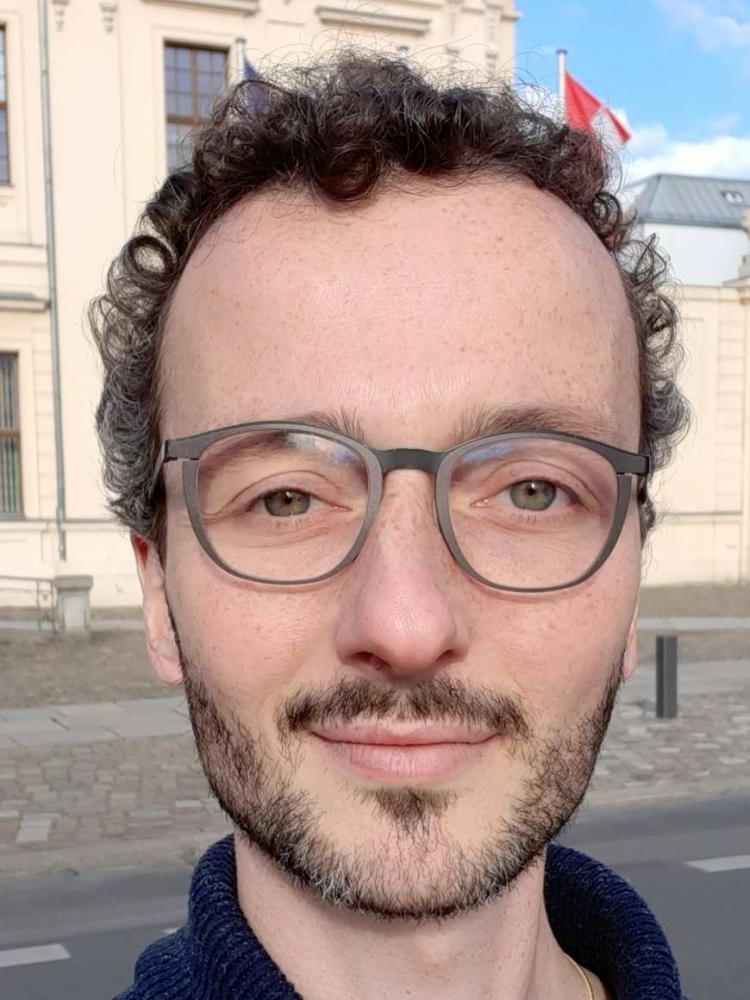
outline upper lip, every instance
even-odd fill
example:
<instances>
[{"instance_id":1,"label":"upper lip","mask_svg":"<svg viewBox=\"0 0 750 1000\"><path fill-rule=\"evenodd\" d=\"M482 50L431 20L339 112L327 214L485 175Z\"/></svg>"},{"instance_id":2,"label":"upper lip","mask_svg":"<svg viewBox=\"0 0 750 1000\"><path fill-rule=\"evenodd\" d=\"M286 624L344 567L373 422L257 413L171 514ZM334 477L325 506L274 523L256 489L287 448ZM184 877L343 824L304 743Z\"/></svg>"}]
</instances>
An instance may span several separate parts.
<instances>
[{"instance_id":1,"label":"upper lip","mask_svg":"<svg viewBox=\"0 0 750 1000\"><path fill-rule=\"evenodd\" d=\"M328 741L378 745L411 746L451 743L465 743L476 744L487 740L497 734L493 731L464 727L453 727L445 725L413 724L409 726L390 727L369 723L363 723L312 729L313 734Z\"/></svg>"}]
</instances>

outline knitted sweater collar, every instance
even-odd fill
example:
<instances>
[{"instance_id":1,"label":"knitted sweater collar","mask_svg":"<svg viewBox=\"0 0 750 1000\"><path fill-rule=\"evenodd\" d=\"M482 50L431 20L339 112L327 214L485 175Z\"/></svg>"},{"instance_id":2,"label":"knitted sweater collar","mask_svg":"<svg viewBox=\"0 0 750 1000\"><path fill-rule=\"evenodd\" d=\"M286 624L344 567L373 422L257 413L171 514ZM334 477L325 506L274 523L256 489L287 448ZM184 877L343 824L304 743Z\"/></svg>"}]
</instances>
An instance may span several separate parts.
<instances>
[{"instance_id":1,"label":"knitted sweater collar","mask_svg":"<svg viewBox=\"0 0 750 1000\"><path fill-rule=\"evenodd\" d=\"M188 923L179 932L150 946L138 960L134 986L120 1000L190 997L194 1000L300 1000L298 994L249 928L237 900L234 842L231 835L209 849L196 867L191 885ZM548 849L545 873L545 903L552 930L561 947L578 962L599 975L618 1000L683 1000L676 965L665 936L643 900L627 883L603 865L571 849L552 843Z\"/></svg>"}]
</instances>

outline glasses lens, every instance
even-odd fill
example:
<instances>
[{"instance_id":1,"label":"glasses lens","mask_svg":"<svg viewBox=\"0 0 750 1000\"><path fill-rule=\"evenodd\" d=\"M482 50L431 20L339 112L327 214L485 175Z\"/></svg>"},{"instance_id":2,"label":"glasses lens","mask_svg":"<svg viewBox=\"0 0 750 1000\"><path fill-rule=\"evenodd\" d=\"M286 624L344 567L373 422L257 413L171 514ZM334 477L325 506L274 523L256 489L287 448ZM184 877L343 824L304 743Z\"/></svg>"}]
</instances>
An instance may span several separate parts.
<instances>
[{"instance_id":1,"label":"glasses lens","mask_svg":"<svg viewBox=\"0 0 750 1000\"><path fill-rule=\"evenodd\" d=\"M369 483L367 466L359 454L340 442L315 433L270 429L235 435L220 440L208 448L199 459L197 481L198 507L203 528L214 550L228 566L244 575L271 582L302 582L329 573L348 555L361 530L367 510Z\"/></svg>"},{"instance_id":2,"label":"glasses lens","mask_svg":"<svg viewBox=\"0 0 750 1000\"><path fill-rule=\"evenodd\" d=\"M466 560L478 574L494 584L521 589L539 589L566 585L586 573L601 554L613 526L618 492L617 476L609 461L586 447L554 439L521 437L491 440L459 455L449 474L449 513L453 532Z\"/></svg>"}]
</instances>

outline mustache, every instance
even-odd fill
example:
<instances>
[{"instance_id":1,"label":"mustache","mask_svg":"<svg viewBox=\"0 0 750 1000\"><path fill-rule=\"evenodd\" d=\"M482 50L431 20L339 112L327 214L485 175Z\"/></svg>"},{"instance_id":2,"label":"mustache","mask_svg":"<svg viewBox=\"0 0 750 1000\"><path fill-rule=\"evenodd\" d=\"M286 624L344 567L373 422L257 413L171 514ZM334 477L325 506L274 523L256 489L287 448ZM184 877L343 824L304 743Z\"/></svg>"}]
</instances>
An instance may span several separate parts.
<instances>
[{"instance_id":1,"label":"mustache","mask_svg":"<svg viewBox=\"0 0 750 1000\"><path fill-rule=\"evenodd\" d=\"M385 720L402 722L425 721L451 723L492 729L503 735L524 739L529 737L531 728L517 699L485 688L479 688L451 678L441 677L421 682L405 691L363 678L341 681L329 686L299 691L286 700L277 713L276 722L281 731L289 734L303 730L314 724L348 723L360 717L370 720Z\"/></svg>"}]
</instances>

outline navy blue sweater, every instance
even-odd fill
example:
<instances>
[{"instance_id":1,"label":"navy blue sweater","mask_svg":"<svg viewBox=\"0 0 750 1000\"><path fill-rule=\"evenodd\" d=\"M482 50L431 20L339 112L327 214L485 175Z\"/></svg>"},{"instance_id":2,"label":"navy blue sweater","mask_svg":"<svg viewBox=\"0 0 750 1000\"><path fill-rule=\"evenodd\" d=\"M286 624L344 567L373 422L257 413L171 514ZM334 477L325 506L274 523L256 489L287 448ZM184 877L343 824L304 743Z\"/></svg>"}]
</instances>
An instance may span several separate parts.
<instances>
[{"instance_id":1,"label":"navy blue sweater","mask_svg":"<svg viewBox=\"0 0 750 1000\"><path fill-rule=\"evenodd\" d=\"M233 837L228 837L209 849L196 867L191 885L188 923L180 931L149 946L137 961L134 985L115 1000L299 1000L299 995L251 931L238 904ZM625 881L601 864L570 849L552 843L548 851L545 878L545 901L551 927L561 947L580 963L601 977L617 1000L683 1000L677 968L664 934L643 900Z\"/></svg>"}]
</instances>

